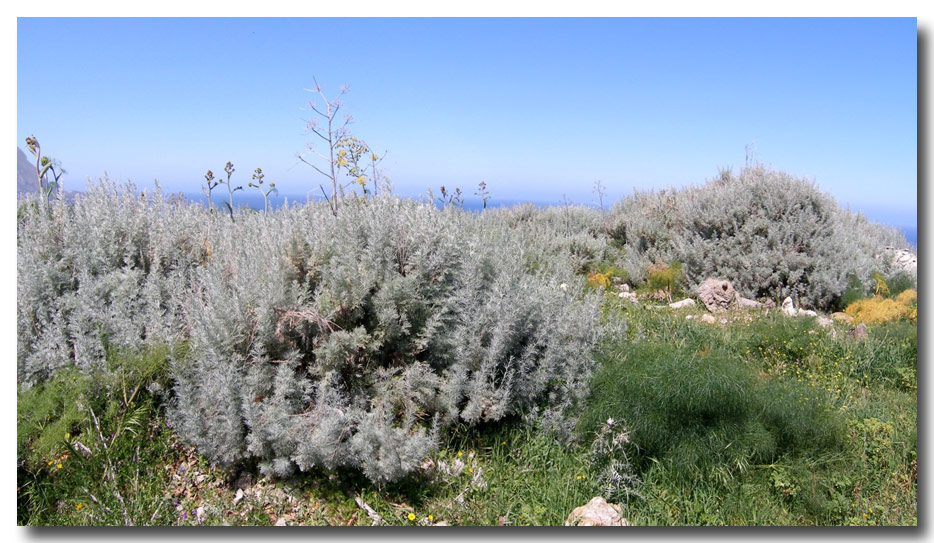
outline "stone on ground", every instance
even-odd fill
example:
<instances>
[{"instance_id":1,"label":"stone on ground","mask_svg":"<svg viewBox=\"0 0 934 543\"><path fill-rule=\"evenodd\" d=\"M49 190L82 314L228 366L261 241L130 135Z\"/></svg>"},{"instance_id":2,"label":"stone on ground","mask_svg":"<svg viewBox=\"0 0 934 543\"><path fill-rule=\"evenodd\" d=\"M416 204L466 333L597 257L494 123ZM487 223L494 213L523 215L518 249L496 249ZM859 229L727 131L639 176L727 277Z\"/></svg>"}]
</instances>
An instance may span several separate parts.
<instances>
[{"instance_id":1,"label":"stone on ground","mask_svg":"<svg viewBox=\"0 0 934 543\"><path fill-rule=\"evenodd\" d=\"M737 294L732 285L729 281L708 278L697 287L698 296L711 313L718 313L726 310L736 302Z\"/></svg>"},{"instance_id":2,"label":"stone on ground","mask_svg":"<svg viewBox=\"0 0 934 543\"><path fill-rule=\"evenodd\" d=\"M630 526L629 522L622 516L622 509L620 505L607 503L603 497L594 497L590 502L585 505L575 508L568 517L565 526Z\"/></svg>"}]
</instances>

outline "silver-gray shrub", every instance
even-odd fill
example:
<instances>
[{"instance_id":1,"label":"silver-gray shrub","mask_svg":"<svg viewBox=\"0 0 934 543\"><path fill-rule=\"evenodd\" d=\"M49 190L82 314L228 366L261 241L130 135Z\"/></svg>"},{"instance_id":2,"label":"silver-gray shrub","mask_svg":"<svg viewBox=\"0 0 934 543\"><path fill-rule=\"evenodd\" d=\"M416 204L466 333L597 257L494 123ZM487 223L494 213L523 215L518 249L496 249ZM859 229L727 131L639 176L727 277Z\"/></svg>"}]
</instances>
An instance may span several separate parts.
<instances>
[{"instance_id":1,"label":"silver-gray shrub","mask_svg":"<svg viewBox=\"0 0 934 543\"><path fill-rule=\"evenodd\" d=\"M17 381L28 387L42 380L59 367L72 364L84 368L103 367L108 346L137 349L148 343L169 343L184 336L177 304L187 293L189 270L203 259L202 213L190 205L165 199L157 187L147 195L138 195L133 184L119 185L105 179L91 187L72 206L55 199L47 203L34 196L18 202L17 241Z\"/></svg>"},{"instance_id":2,"label":"silver-gray shrub","mask_svg":"<svg viewBox=\"0 0 934 543\"><path fill-rule=\"evenodd\" d=\"M374 481L395 480L411 471L438 445L440 431L454 423L478 424L516 415L566 431L572 421L556 424L586 396L592 363L591 352L600 333L597 297L586 293L570 265L561 262L535 268L529 264L549 252L547 239L484 217L386 196L364 201L348 201L336 217L323 205L297 206L268 215L242 213L212 234L213 257L192 271L192 289L180 311L191 334L190 356L173 364L177 399L170 415L178 433L213 460L230 465L255 459L263 472L279 476L313 468L356 467Z\"/></svg>"},{"instance_id":3,"label":"silver-gray shrub","mask_svg":"<svg viewBox=\"0 0 934 543\"><path fill-rule=\"evenodd\" d=\"M606 243L591 235L567 231L568 220L523 211L477 215L385 196L348 202L336 217L321 203L285 208L266 215L246 210L235 212L235 221L218 211L166 198L157 190L141 196L132 184L120 185L104 179L71 205L27 199L18 206L17 281L18 380L24 387L40 382L56 369L68 365L105 370L109 349L138 350L148 343L187 342L187 355L170 363L174 386L168 415L178 434L215 462L230 466L255 460L264 472L282 476L297 469L355 467L377 482L396 479L411 471L438 445L441 431L453 424L478 424L515 416L568 435L574 421L568 415L586 397L595 343L604 329L599 324L599 297L586 291L575 269Z\"/></svg>"},{"instance_id":4,"label":"silver-gray shrub","mask_svg":"<svg viewBox=\"0 0 934 543\"><path fill-rule=\"evenodd\" d=\"M905 239L896 229L868 221L862 216L839 207L831 195L820 191L814 183L782 172L751 166L736 176L727 171L703 186L672 190L638 192L614 206L615 221L610 234L624 246L623 267L636 279L644 278L646 267L658 263L682 262L685 279L691 289L710 276L726 278L746 297L781 299L789 295L802 305L825 309L831 307L846 289L851 274L867 284L872 272L892 273L886 261L875 258L886 245L907 246Z\"/></svg>"},{"instance_id":5,"label":"silver-gray shrub","mask_svg":"<svg viewBox=\"0 0 934 543\"><path fill-rule=\"evenodd\" d=\"M540 266L547 268L557 265L562 266L564 271L571 270L581 275L593 264L616 258L617 252L609 243L610 239L607 235L606 218L599 210L582 205L562 205L537 208L531 204L522 204L511 208L492 208L483 213L482 218L485 222L496 224L495 228L506 229L522 236L537 240L532 252L527 251L530 265L536 269Z\"/></svg>"}]
</instances>

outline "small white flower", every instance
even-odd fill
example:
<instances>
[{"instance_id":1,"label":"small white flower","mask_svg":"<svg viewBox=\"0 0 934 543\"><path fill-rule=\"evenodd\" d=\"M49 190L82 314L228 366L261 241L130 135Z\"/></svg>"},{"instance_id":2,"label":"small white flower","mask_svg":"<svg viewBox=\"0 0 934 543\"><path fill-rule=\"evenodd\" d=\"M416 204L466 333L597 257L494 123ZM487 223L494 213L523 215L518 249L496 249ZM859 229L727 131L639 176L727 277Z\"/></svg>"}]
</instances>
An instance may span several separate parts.
<instances>
[{"instance_id":1,"label":"small white flower","mask_svg":"<svg viewBox=\"0 0 934 543\"><path fill-rule=\"evenodd\" d=\"M608 426L612 426L615 422L615 421L612 417L607 419L607 424Z\"/></svg>"}]
</instances>

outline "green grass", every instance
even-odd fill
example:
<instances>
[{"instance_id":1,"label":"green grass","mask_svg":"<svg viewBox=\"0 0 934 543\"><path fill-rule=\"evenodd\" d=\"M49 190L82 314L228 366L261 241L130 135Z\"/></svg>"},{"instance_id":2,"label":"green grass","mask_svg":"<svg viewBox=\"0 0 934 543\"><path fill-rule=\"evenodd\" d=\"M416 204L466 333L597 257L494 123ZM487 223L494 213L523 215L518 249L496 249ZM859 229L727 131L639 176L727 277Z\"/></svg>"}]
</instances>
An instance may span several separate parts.
<instances>
[{"instance_id":1,"label":"green grass","mask_svg":"<svg viewBox=\"0 0 934 543\"><path fill-rule=\"evenodd\" d=\"M738 525L917 525L916 459L917 455L917 328L905 322L870 327L870 337L862 342L845 336L846 327L839 328L836 338L815 326L811 319L789 319L773 312L748 324L708 325L674 316L671 312L639 309L626 304L614 304L615 311L629 318L630 345L622 341L603 351L604 360L594 379L593 400L585 419L590 425L608 415L628 419L634 443L641 448L634 459L641 470L643 499L630 504L627 515L635 524Z\"/></svg>"},{"instance_id":2,"label":"green grass","mask_svg":"<svg viewBox=\"0 0 934 543\"><path fill-rule=\"evenodd\" d=\"M580 418L577 443L565 444L516 420L471 429L455 428L419 472L391 485L373 485L357 471L313 471L284 482L253 475L239 500L229 474L212 466L176 439L165 421L159 389L167 389L168 346L139 353L111 353L107 371L89 375L63 368L41 387L18 393L18 523L33 525L146 524L169 525L270 525L281 519L292 525L369 525L373 522L358 500L390 525L562 525L571 509L607 492L607 468L612 464L634 478L636 494L619 493L613 501L624 502L624 516L637 525L917 525L917 327L907 322L870 326L867 340L848 338L841 324L834 338L810 319L789 319L779 314L725 315L730 324L711 325L683 318L692 311L652 310L608 299L604 317L629 320L626 333L601 345L590 399ZM630 443L616 449L593 445L608 417L627 430Z\"/></svg>"}]
</instances>

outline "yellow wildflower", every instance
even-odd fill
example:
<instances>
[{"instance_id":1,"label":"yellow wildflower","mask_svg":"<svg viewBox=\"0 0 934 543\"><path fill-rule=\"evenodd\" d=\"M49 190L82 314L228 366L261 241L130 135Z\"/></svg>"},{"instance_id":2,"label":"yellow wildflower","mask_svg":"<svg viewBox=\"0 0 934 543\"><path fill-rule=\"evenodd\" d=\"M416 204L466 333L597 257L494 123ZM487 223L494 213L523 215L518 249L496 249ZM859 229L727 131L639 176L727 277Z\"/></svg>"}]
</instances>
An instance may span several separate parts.
<instances>
[{"instance_id":1,"label":"yellow wildflower","mask_svg":"<svg viewBox=\"0 0 934 543\"><path fill-rule=\"evenodd\" d=\"M416 519L416 515L413 513L409 513L407 517L409 521L413 521Z\"/></svg>"},{"instance_id":2,"label":"yellow wildflower","mask_svg":"<svg viewBox=\"0 0 934 543\"><path fill-rule=\"evenodd\" d=\"M434 519L434 518L432 514L429 514L427 517L427 518L429 521L433 521Z\"/></svg>"},{"instance_id":3,"label":"yellow wildflower","mask_svg":"<svg viewBox=\"0 0 934 543\"><path fill-rule=\"evenodd\" d=\"M59 462L56 466L57 469L62 469L63 465L60 463Z\"/></svg>"},{"instance_id":4,"label":"yellow wildflower","mask_svg":"<svg viewBox=\"0 0 934 543\"><path fill-rule=\"evenodd\" d=\"M83 508L83 504L82 503L78 503L76 506L77 511L78 510L81 510Z\"/></svg>"}]
</instances>

